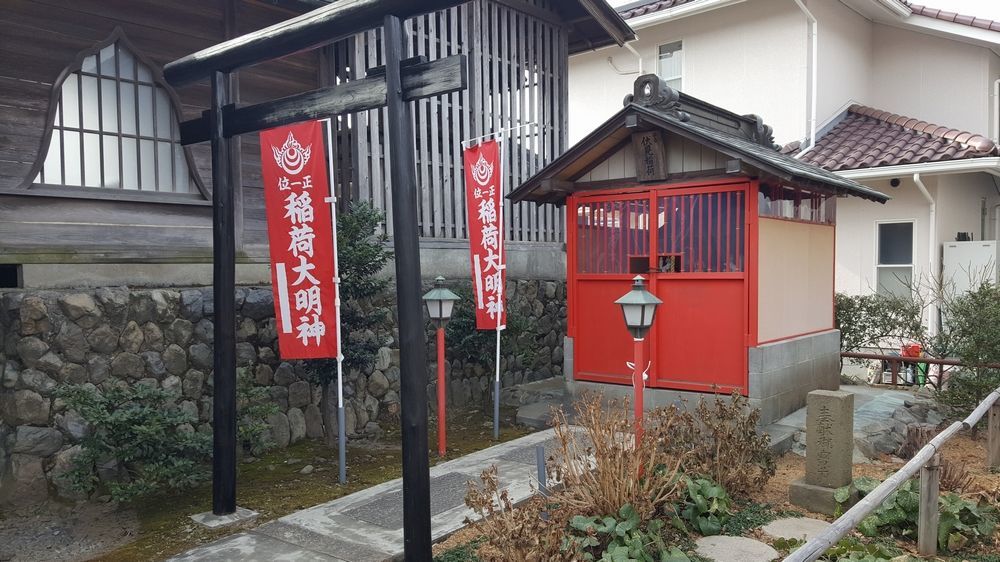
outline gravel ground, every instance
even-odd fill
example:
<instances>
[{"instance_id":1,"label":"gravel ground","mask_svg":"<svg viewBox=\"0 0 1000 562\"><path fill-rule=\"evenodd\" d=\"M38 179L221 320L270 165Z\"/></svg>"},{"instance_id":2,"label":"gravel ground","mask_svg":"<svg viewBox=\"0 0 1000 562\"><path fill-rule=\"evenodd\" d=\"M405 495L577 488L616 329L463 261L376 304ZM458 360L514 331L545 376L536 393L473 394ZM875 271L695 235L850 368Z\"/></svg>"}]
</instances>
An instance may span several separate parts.
<instances>
[{"instance_id":1,"label":"gravel ground","mask_svg":"<svg viewBox=\"0 0 1000 562\"><path fill-rule=\"evenodd\" d=\"M53 502L46 505L8 511L0 511L0 561L7 562L70 561L87 560L102 553L112 550L132 540L138 529L138 523L134 513L111 503L85 504L74 506L58 504Z\"/></svg>"}]
</instances>

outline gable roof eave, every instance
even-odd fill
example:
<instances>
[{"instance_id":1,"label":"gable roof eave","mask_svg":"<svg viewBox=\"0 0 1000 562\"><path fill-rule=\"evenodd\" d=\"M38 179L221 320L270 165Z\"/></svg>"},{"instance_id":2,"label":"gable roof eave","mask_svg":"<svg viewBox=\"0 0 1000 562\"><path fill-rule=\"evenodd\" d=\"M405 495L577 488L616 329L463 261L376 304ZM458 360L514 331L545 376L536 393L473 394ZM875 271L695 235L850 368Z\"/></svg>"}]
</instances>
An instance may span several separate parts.
<instances>
[{"instance_id":1,"label":"gable roof eave","mask_svg":"<svg viewBox=\"0 0 1000 562\"><path fill-rule=\"evenodd\" d=\"M691 122L685 122L655 110L633 103L625 107L572 147L509 194L508 198L516 202L526 200L562 204L567 193L538 193L547 180L567 180L566 176L559 177L574 163L592 153L599 154L607 151L610 147L619 145L632 136L626 120L629 115L637 115L646 123L704 145L733 158L741 160L750 166L768 174L787 181L819 186L884 204L890 197L851 180L782 154L772 148Z\"/></svg>"}]
</instances>

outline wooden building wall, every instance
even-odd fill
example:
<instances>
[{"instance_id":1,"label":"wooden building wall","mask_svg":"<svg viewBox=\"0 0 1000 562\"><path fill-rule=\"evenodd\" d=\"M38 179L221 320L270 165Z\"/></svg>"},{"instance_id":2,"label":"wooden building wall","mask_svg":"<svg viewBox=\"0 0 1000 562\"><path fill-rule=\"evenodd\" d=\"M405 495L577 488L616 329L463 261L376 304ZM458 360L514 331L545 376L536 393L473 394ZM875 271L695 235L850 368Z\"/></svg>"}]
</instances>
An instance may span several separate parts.
<instances>
[{"instance_id":1,"label":"wooden building wall","mask_svg":"<svg viewBox=\"0 0 1000 562\"><path fill-rule=\"evenodd\" d=\"M296 13L263 0L202 0L198 2L152 0L5 0L0 15L0 190L0 263L147 262L190 262L211 259L210 161L206 145L190 147L194 168L206 188L205 193L186 198L131 192L88 192L86 187L61 191L31 189L32 169L44 157L43 138L57 82L77 56L107 38L117 27L158 72L169 61L224 40L291 17ZM472 84L468 91L418 102L414 107L418 181L421 188L420 224L422 237L445 239L466 238L460 141L503 128L520 127L505 135L510 190L565 149L568 39L552 8L554 0L474 0L462 6L407 21L413 52L432 59L461 52L469 55ZM233 85L240 103L250 104L364 76L365 69L381 64L380 31L372 31L321 49L236 72ZM385 133L384 110L337 118L337 191L345 199L367 200L390 213L387 160L381 141ZM243 135L239 144L238 251L242 261L267 261L266 233L257 135ZM506 216L509 240L561 242L563 229L561 214L554 207L525 203L509 207ZM176 90L183 120L200 116L210 98L206 81Z\"/></svg>"}]
</instances>

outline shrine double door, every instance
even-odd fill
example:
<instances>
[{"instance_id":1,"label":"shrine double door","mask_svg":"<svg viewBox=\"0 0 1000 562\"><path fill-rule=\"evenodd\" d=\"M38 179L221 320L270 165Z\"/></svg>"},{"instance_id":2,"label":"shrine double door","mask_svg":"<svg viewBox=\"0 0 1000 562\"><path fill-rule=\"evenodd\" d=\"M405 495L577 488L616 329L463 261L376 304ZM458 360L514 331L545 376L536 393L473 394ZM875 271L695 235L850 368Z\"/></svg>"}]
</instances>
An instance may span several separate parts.
<instances>
[{"instance_id":1,"label":"shrine double door","mask_svg":"<svg viewBox=\"0 0 1000 562\"><path fill-rule=\"evenodd\" d=\"M747 258L756 254L752 251L750 198L752 185L744 181L710 185L662 186L640 191L577 194L567 200L568 233L569 335L574 338L574 375L577 380L631 385L633 342L625 327L620 307L613 302L629 291L636 274L646 277L648 290L661 299L653 326L646 338L647 387L712 392L747 391L747 346L750 338L749 273L756 271Z\"/></svg>"}]
</instances>

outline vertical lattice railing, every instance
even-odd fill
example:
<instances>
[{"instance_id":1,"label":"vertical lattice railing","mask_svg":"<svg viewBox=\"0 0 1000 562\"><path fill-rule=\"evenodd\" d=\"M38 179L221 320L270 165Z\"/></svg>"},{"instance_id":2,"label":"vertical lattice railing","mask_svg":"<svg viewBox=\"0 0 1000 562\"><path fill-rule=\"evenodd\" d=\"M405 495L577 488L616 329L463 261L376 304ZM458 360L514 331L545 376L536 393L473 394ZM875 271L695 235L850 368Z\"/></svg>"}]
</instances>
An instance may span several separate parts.
<instances>
[{"instance_id":1,"label":"vertical lattice railing","mask_svg":"<svg viewBox=\"0 0 1000 562\"><path fill-rule=\"evenodd\" d=\"M446 239L467 238L461 141L502 131L508 174L507 193L516 187L565 150L566 134L565 98L568 61L568 32L558 25L492 0L478 0L406 21L411 56L422 55L430 60L463 53L469 57L470 87L464 91L414 102L413 112L419 196L418 217L421 236ZM386 232L392 235L388 156L383 142L387 124L384 108L354 115L351 120L352 196L387 211ZM564 214L551 204L520 203L514 206L508 201L504 212L508 241L562 242L564 238ZM350 75L355 78L364 77L365 70L382 64L381 29L357 35L348 49L353 50ZM551 0L525 0L525 5L551 12Z\"/></svg>"}]
</instances>

